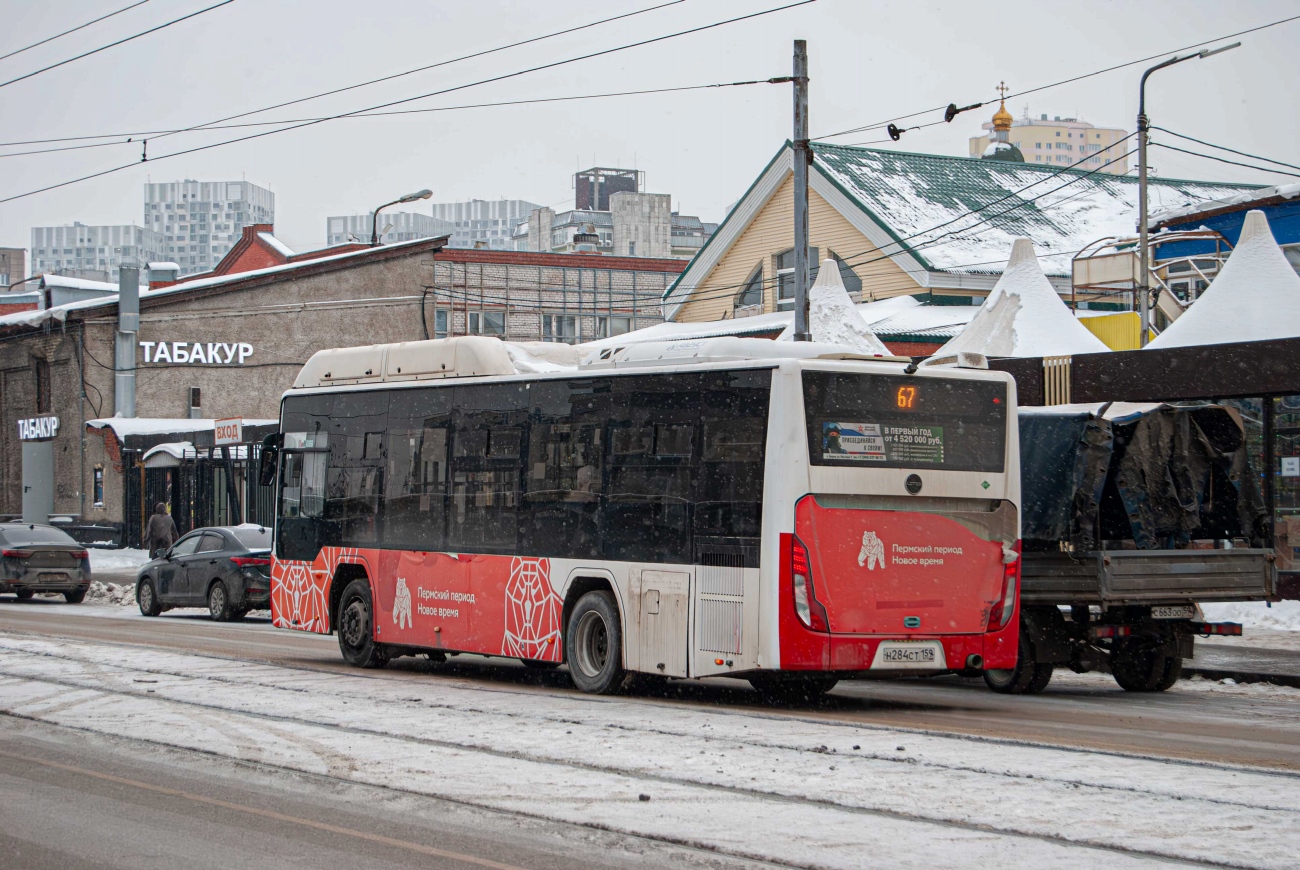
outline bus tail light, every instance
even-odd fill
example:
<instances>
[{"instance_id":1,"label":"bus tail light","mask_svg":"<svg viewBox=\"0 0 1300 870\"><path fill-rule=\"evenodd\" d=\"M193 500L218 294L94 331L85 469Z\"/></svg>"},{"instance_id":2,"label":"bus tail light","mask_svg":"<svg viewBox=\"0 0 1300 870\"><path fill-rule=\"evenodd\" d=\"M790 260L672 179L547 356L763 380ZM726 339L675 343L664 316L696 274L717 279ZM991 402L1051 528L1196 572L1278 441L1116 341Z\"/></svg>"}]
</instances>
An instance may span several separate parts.
<instances>
[{"instance_id":1,"label":"bus tail light","mask_svg":"<svg viewBox=\"0 0 1300 870\"><path fill-rule=\"evenodd\" d=\"M1006 626L1015 608L1017 585L1021 567L1021 543L1017 541L1012 550L1007 552L1004 570L1004 579L1000 597L990 610L986 631L998 631Z\"/></svg>"},{"instance_id":2,"label":"bus tail light","mask_svg":"<svg viewBox=\"0 0 1300 870\"><path fill-rule=\"evenodd\" d=\"M819 631L828 631L828 620L825 607L816 600L808 550L798 538L794 537L792 541L792 555L791 572L795 610L801 622L809 628Z\"/></svg>"}]
</instances>

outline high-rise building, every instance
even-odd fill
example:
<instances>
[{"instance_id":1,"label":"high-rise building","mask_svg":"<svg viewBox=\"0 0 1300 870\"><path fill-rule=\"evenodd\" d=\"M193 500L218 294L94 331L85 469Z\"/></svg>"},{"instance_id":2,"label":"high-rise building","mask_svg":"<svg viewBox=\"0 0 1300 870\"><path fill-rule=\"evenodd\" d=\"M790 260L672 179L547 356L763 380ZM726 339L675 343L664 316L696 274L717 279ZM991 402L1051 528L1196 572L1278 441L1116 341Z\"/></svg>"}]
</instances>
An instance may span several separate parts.
<instances>
[{"instance_id":1,"label":"high-rise building","mask_svg":"<svg viewBox=\"0 0 1300 870\"><path fill-rule=\"evenodd\" d=\"M997 126L998 122L1005 124L1005 119L999 119L982 124L985 134L969 138L969 157L993 156L989 153L998 149L1001 156L1008 152L1005 146L997 143L1007 143L1021 154L1025 163L1048 164L1058 167L1076 164L1079 170L1097 170L1103 173L1125 175L1128 171L1128 161L1124 154L1129 149L1119 144L1128 134L1124 129L1100 128L1080 119L1055 116L1049 120L1048 114L1040 114L1038 118L1030 118L1027 106L1022 117L1012 119L1003 139L998 138L1003 133ZM1003 105L999 112L1010 116Z\"/></svg>"},{"instance_id":2,"label":"high-rise building","mask_svg":"<svg viewBox=\"0 0 1300 870\"><path fill-rule=\"evenodd\" d=\"M159 258L178 263L182 275L211 271L240 238L245 224L275 224L275 196L273 192L247 181L202 182L189 179L177 182L147 183L144 187L144 227L162 235L164 248Z\"/></svg>"},{"instance_id":3,"label":"high-rise building","mask_svg":"<svg viewBox=\"0 0 1300 870\"><path fill-rule=\"evenodd\" d=\"M374 231L379 231L381 243L394 243L455 234L456 226L452 223L419 213L381 211L379 215L377 228L373 222L373 213L327 217L327 244L334 245L352 242L369 243Z\"/></svg>"},{"instance_id":4,"label":"high-rise building","mask_svg":"<svg viewBox=\"0 0 1300 870\"><path fill-rule=\"evenodd\" d=\"M531 211L542 206L523 200L503 200L488 201L475 199L467 202L437 203L432 205L432 217L453 224L454 228L448 247L459 248L482 247L478 243L484 243L488 248L506 250L512 247L511 240L514 229L519 224L527 220Z\"/></svg>"},{"instance_id":5,"label":"high-rise building","mask_svg":"<svg viewBox=\"0 0 1300 870\"><path fill-rule=\"evenodd\" d=\"M170 260L162 234L147 228L134 225L109 225L89 226L75 221L72 225L31 228L31 256L34 274L56 274L118 282L120 265L143 265L150 261Z\"/></svg>"},{"instance_id":6,"label":"high-rise building","mask_svg":"<svg viewBox=\"0 0 1300 870\"><path fill-rule=\"evenodd\" d=\"M22 248L6 248L0 247L0 290L6 289L13 283L22 281L26 276L26 250Z\"/></svg>"}]
</instances>

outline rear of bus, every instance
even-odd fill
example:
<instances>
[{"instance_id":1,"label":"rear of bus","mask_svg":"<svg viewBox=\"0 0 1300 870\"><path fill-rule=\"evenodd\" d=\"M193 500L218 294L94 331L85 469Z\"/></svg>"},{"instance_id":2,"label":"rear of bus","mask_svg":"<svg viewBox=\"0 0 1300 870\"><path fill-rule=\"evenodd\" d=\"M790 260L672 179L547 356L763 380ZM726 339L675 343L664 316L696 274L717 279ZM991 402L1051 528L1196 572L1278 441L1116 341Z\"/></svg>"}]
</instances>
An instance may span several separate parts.
<instances>
[{"instance_id":1,"label":"rear of bus","mask_svg":"<svg viewBox=\"0 0 1300 870\"><path fill-rule=\"evenodd\" d=\"M771 649L772 634L766 631L768 662L779 656L781 670L882 677L1013 668L1018 644L1019 532L1019 473L1014 381L1005 373L936 367L907 374L901 365L888 363L800 361L783 365L773 396L789 400L790 413L773 422L792 449L780 462L775 498L786 519L780 525L776 652Z\"/></svg>"}]
</instances>

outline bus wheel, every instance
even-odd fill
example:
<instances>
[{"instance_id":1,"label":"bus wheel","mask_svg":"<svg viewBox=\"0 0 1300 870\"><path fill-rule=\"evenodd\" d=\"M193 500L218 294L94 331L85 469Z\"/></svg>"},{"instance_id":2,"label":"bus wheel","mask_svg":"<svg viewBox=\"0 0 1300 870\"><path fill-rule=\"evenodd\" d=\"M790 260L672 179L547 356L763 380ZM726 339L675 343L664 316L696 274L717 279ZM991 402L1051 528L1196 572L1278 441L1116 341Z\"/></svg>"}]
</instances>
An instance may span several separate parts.
<instances>
[{"instance_id":1,"label":"bus wheel","mask_svg":"<svg viewBox=\"0 0 1300 870\"><path fill-rule=\"evenodd\" d=\"M597 694L613 694L622 688L626 674L621 665L622 639L617 608L611 593L597 589L582 596L572 610L565 637L566 653L572 680L577 688L585 692Z\"/></svg>"},{"instance_id":2,"label":"bus wheel","mask_svg":"<svg viewBox=\"0 0 1300 870\"><path fill-rule=\"evenodd\" d=\"M838 678L827 676L801 676L768 672L760 672L749 676L748 681L766 702L782 704L805 703L816 703L838 683Z\"/></svg>"},{"instance_id":3,"label":"bus wheel","mask_svg":"<svg viewBox=\"0 0 1300 870\"><path fill-rule=\"evenodd\" d=\"M353 581L345 588L340 601L337 620L339 644L342 655L348 664L363 668L381 668L387 664L388 658L381 645L373 639L373 609L369 584L365 577Z\"/></svg>"},{"instance_id":4,"label":"bus wheel","mask_svg":"<svg viewBox=\"0 0 1300 870\"><path fill-rule=\"evenodd\" d=\"M1158 645L1140 638L1127 638L1117 641L1111 656L1111 670L1116 683L1127 691L1138 692L1164 691L1173 686L1181 676L1182 660L1178 655L1170 656L1163 653Z\"/></svg>"},{"instance_id":5,"label":"bus wheel","mask_svg":"<svg viewBox=\"0 0 1300 870\"><path fill-rule=\"evenodd\" d=\"M993 669L984 671L984 680L987 686L995 692L1003 694L1038 694L1047 686L1054 672L1054 666L1050 664L1039 664L1034 661L1035 655L1033 647L1022 632L1019 643L1016 665L1010 669Z\"/></svg>"}]
</instances>

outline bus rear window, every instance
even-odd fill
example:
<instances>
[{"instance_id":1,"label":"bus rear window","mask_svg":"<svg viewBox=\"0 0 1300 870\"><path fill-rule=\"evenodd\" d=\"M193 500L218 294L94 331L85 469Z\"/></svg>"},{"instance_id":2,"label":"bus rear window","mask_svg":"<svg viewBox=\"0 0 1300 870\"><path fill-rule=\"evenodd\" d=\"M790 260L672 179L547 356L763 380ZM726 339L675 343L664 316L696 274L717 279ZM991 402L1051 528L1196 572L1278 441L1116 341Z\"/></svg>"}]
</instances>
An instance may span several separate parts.
<instances>
[{"instance_id":1,"label":"bus rear window","mask_svg":"<svg viewBox=\"0 0 1300 870\"><path fill-rule=\"evenodd\" d=\"M903 468L938 468L960 471L1003 472L1005 467L1007 397L1004 383L994 381L805 371L803 377L809 455L812 465L851 467Z\"/></svg>"}]
</instances>

